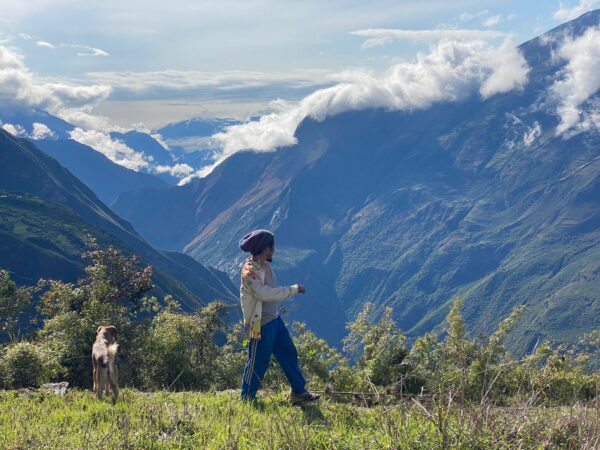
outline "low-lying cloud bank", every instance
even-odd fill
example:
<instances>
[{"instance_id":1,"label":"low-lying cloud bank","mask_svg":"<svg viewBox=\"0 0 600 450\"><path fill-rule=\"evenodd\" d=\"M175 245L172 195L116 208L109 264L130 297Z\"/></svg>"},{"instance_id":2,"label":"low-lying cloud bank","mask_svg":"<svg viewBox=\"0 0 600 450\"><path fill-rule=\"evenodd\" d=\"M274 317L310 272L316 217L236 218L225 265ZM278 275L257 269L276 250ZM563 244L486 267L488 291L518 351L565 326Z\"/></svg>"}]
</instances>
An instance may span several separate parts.
<instances>
[{"instance_id":1,"label":"low-lying cloud bank","mask_svg":"<svg viewBox=\"0 0 600 450\"><path fill-rule=\"evenodd\" d=\"M511 38L507 37L497 46L485 40L455 40L443 39L432 48L430 54L419 54L415 61L396 64L383 74L379 75L369 71L350 71L343 74L344 81L332 87L319 90L303 99L298 105L291 106L284 104L280 105L280 109L255 121L230 127L225 132L216 134L214 138L224 146L223 159L239 150L248 149L260 151L271 151L278 147L296 144L294 134L301 121L308 117L321 121L330 116L347 111L374 108L382 108L394 111L424 109L437 102L461 100L474 93L478 93L483 98L515 89L523 89L527 82L529 67Z\"/></svg>"},{"instance_id":2,"label":"low-lying cloud bank","mask_svg":"<svg viewBox=\"0 0 600 450\"><path fill-rule=\"evenodd\" d=\"M420 34L410 30L360 30L353 33L370 39L383 40L401 38L428 40L440 38L429 54L419 54L415 61L396 64L381 76L368 71L350 71L337 77L344 80L332 87L316 91L294 106L280 101L279 108L255 121L233 126L212 137L223 145L223 151L212 167L239 150L267 151L296 144L295 131L305 117L321 121L329 116L347 111L371 108L382 108L393 111L424 109L437 102L456 101L477 93L484 99L494 95L526 87L530 67L509 35L499 45L492 45L489 40L470 39L468 34L461 34L461 30L431 30ZM544 104L551 106L546 112L557 114L560 121L554 132L567 139L581 132L600 128L600 100L593 98L600 89L600 26L589 28L579 37L563 36L555 55L556 61L564 61L564 66L557 74L547 93L550 100ZM541 126L534 124L521 140L525 146L530 146L541 133ZM451 31L456 31L460 39L450 39L445 35ZM204 175L210 172L211 166L197 175ZM386 42L375 41L371 46ZM590 5L578 5L585 9ZM479 36L486 36L481 30ZM496 36L490 33L490 39Z\"/></svg>"},{"instance_id":3,"label":"low-lying cloud bank","mask_svg":"<svg viewBox=\"0 0 600 450\"><path fill-rule=\"evenodd\" d=\"M131 93L144 93L158 90L181 91L187 91L203 88L226 91L249 89L281 85L290 88L304 88L332 83L333 72L326 70L295 70L287 72L233 71L205 72L199 71L163 70L161 71L139 72L126 71L120 72L91 72L86 75L95 82L109 85L116 89L121 89Z\"/></svg>"},{"instance_id":4,"label":"low-lying cloud bank","mask_svg":"<svg viewBox=\"0 0 600 450\"><path fill-rule=\"evenodd\" d=\"M54 132L46 125L42 123L35 122L32 124L32 128L31 133L27 133L24 127L19 124L3 123L0 120L0 127L11 134L18 137L24 137L29 138L34 140L54 138L56 136Z\"/></svg>"},{"instance_id":5,"label":"low-lying cloud bank","mask_svg":"<svg viewBox=\"0 0 600 450\"><path fill-rule=\"evenodd\" d=\"M138 171L142 169L146 169L150 167L150 160L146 158L143 153L135 151L119 140L113 140L107 132L96 130L87 130L77 127L70 132L70 138L76 141L93 148L102 153L114 162L130 169Z\"/></svg>"}]
</instances>

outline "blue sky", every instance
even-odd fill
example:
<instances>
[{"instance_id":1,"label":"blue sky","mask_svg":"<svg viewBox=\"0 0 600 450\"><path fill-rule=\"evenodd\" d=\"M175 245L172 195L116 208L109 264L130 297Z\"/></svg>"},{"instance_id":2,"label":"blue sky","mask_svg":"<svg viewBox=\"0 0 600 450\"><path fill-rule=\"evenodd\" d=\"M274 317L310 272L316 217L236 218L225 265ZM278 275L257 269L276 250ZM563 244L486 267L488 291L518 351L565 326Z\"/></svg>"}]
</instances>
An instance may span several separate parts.
<instances>
[{"instance_id":1,"label":"blue sky","mask_svg":"<svg viewBox=\"0 0 600 450\"><path fill-rule=\"evenodd\" d=\"M333 75L349 69L364 68L380 72L400 61L411 61L419 51L426 51L431 42L407 38L370 41L368 29L423 30L448 29L494 31L514 34L516 43L523 42L559 24L573 7L590 8L599 5L595 0L556 1L552 0L486 1L450 0L341 1L227 0L216 1L178 0L169 2L133 0L78 1L68 0L3 0L0 20L0 42L21 55L28 70L39 80L85 85L98 84L111 86L110 95L96 106L95 111L122 125L141 121L150 126L194 115L241 116L258 112L277 97L295 102L317 88L334 84ZM557 14L561 7L565 14Z\"/></svg>"}]
</instances>

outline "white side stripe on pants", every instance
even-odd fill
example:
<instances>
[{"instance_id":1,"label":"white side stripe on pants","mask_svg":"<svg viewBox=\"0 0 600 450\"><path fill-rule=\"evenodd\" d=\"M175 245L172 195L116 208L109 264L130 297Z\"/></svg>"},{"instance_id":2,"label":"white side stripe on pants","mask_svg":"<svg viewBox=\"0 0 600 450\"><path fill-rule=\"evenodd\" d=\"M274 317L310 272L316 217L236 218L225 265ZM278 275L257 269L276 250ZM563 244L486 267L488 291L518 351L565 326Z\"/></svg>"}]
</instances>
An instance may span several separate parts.
<instances>
[{"instance_id":1,"label":"white side stripe on pants","mask_svg":"<svg viewBox=\"0 0 600 450\"><path fill-rule=\"evenodd\" d=\"M246 380L245 380L248 385L250 385L251 380L255 365L257 345L258 345L258 340L256 339L251 339L250 342L250 354L247 372L246 375Z\"/></svg>"}]
</instances>

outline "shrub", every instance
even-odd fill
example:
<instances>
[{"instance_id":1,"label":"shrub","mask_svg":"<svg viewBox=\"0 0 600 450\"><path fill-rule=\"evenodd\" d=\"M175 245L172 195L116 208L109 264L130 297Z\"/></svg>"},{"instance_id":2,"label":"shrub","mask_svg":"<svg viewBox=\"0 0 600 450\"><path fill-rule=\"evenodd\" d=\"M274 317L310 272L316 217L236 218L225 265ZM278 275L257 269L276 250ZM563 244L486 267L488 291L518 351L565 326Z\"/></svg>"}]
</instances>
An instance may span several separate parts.
<instances>
[{"instance_id":1,"label":"shrub","mask_svg":"<svg viewBox=\"0 0 600 450\"><path fill-rule=\"evenodd\" d=\"M323 387L327 384L332 382L336 369L349 366L347 360L334 348L329 346L325 340L317 337L312 331L308 330L304 323L294 322L292 326L293 337L299 354L299 362L306 377L310 381L313 386Z\"/></svg>"},{"instance_id":2,"label":"shrub","mask_svg":"<svg viewBox=\"0 0 600 450\"><path fill-rule=\"evenodd\" d=\"M193 314L184 314L178 310L178 305L169 299L167 307L153 319L139 350L141 357L138 369L143 385L149 388L207 389L213 385L217 379L217 366L216 362L219 351L215 341L215 335L223 326L222 318L226 305L222 302L215 301Z\"/></svg>"},{"instance_id":3,"label":"shrub","mask_svg":"<svg viewBox=\"0 0 600 450\"><path fill-rule=\"evenodd\" d=\"M225 344L219 349L219 353L215 363L216 367L216 382L215 384L218 389L235 389L241 387L242 375L246 363L248 348L244 345L245 339L244 327L240 321L231 326Z\"/></svg>"},{"instance_id":4,"label":"shrub","mask_svg":"<svg viewBox=\"0 0 600 450\"><path fill-rule=\"evenodd\" d=\"M358 389L366 389L373 385L384 386L398 383L407 372L408 368L405 363L405 358L409 354L405 344L406 339L393 320L393 312L391 308L386 308L377 323L370 319L374 309L373 303L366 303L354 322L350 322L347 326L349 333L344 340L344 352L351 358L358 373Z\"/></svg>"},{"instance_id":5,"label":"shrub","mask_svg":"<svg viewBox=\"0 0 600 450\"><path fill-rule=\"evenodd\" d=\"M49 381L52 375L57 373L60 367L56 363L54 355L47 348L28 342L20 342L9 345L5 350L0 361L0 374L2 378L2 384L7 388L13 389L31 387L37 387Z\"/></svg>"},{"instance_id":6,"label":"shrub","mask_svg":"<svg viewBox=\"0 0 600 450\"><path fill-rule=\"evenodd\" d=\"M0 340L5 335L9 340L14 342L18 339L20 332L20 327L26 309L30 306L32 294L36 289L19 287L11 280L7 271L0 269Z\"/></svg>"}]
</instances>

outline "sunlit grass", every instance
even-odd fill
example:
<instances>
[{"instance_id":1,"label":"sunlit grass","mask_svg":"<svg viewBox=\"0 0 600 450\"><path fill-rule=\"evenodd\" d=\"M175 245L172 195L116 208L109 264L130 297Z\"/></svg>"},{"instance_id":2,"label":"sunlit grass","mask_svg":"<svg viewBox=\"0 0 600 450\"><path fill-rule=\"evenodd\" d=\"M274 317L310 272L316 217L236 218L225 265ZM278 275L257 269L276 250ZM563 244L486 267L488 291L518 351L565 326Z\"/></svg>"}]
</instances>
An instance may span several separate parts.
<instances>
[{"instance_id":1,"label":"sunlit grass","mask_svg":"<svg viewBox=\"0 0 600 450\"><path fill-rule=\"evenodd\" d=\"M564 448L592 448L599 443L600 422L597 409L579 406L551 409L542 408L518 409L471 408L452 406L449 413L447 408L433 403L417 404L413 401L391 406L367 408L324 400L317 405L301 409L290 405L285 392L268 394L255 405L240 403L236 392L220 393L145 393L124 389L120 400L114 407L108 400L98 401L90 392L72 391L61 397L39 391L8 391L0 393L0 445L4 448L137 448L141 449L166 448L172 449L195 448L290 448L294 449L331 448L373 449L378 448L425 449L450 447L455 448L541 448L557 446Z\"/></svg>"}]
</instances>

